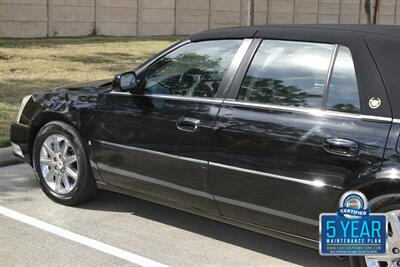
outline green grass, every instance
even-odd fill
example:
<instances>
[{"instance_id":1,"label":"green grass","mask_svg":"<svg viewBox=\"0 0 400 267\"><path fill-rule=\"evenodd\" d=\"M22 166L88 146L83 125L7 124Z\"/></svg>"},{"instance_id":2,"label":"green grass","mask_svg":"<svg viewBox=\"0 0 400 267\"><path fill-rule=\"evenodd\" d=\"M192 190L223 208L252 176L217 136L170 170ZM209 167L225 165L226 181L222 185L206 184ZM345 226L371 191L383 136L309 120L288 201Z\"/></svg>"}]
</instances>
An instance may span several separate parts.
<instances>
[{"instance_id":1,"label":"green grass","mask_svg":"<svg viewBox=\"0 0 400 267\"><path fill-rule=\"evenodd\" d=\"M121 38L103 37L85 37L83 38L61 38L39 39L0 39L0 147L9 145L9 133L10 125L16 118L21 100L24 96L66 84L76 83L94 80L111 78L118 73L129 70L141 63L154 54L165 48L178 40L177 38L142 38L138 39L125 37Z\"/></svg>"}]
</instances>

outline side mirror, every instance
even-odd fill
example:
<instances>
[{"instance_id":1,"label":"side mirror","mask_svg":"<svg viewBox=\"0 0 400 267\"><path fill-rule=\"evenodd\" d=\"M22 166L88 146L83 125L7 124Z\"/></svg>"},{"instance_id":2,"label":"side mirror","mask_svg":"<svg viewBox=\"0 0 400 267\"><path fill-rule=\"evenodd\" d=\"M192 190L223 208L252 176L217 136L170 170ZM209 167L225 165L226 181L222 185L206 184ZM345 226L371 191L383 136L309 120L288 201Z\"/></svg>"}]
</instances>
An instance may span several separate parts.
<instances>
[{"instance_id":1,"label":"side mirror","mask_svg":"<svg viewBox=\"0 0 400 267\"><path fill-rule=\"evenodd\" d=\"M138 83L136 74L133 72L125 72L127 73L120 74L116 76L115 77L112 83L112 86L113 90L124 92L127 92L132 91L136 88L137 84Z\"/></svg>"}]
</instances>

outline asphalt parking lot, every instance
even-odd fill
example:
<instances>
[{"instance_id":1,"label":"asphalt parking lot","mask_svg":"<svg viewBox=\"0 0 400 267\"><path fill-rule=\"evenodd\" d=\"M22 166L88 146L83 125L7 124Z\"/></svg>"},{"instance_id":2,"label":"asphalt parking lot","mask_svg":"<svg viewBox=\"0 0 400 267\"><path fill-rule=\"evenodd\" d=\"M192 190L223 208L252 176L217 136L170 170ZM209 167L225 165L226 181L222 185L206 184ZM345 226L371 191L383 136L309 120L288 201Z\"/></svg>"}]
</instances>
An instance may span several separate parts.
<instances>
[{"instance_id":1,"label":"asphalt parking lot","mask_svg":"<svg viewBox=\"0 0 400 267\"><path fill-rule=\"evenodd\" d=\"M315 251L207 219L137 199L109 192L103 192L94 200L75 207L68 207L57 204L48 199L42 192L34 178L33 172L29 165L22 164L0 168L0 266L134 266L140 265L169 266L349 266L348 261L340 261L332 257L322 257Z\"/></svg>"}]
</instances>

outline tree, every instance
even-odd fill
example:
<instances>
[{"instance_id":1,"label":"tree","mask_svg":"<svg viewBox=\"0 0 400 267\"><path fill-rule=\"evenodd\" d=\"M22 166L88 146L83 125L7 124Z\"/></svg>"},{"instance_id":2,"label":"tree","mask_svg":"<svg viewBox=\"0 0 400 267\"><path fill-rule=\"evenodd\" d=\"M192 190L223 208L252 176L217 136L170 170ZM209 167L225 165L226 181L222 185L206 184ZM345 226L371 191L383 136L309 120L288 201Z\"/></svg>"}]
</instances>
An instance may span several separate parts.
<instances>
[{"instance_id":1,"label":"tree","mask_svg":"<svg viewBox=\"0 0 400 267\"><path fill-rule=\"evenodd\" d=\"M254 0L248 0L248 21L247 25L249 26L253 26L255 21L254 16L255 18L255 9Z\"/></svg>"},{"instance_id":2,"label":"tree","mask_svg":"<svg viewBox=\"0 0 400 267\"><path fill-rule=\"evenodd\" d=\"M365 2L365 10L367 17L367 24L377 24L378 11L380 3L380 0L367 0ZM374 5L372 5L372 1L374 2ZM373 14L371 14L372 12L373 9Z\"/></svg>"}]
</instances>

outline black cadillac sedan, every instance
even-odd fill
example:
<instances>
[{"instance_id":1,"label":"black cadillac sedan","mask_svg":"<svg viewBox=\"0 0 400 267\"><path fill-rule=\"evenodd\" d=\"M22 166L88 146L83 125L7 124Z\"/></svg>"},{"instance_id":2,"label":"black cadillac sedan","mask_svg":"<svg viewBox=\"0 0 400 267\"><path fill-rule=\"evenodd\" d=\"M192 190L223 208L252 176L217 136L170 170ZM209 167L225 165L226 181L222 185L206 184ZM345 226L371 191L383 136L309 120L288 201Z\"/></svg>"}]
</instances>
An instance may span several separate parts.
<instances>
[{"instance_id":1,"label":"black cadillac sedan","mask_svg":"<svg viewBox=\"0 0 400 267\"><path fill-rule=\"evenodd\" d=\"M373 211L387 212L389 220L389 249L386 255L375 257L355 257L351 259L354 266L400 266L400 145L398 141L400 133L400 80L400 28L392 26L337 26L307 25L234 28L214 30L193 35L167 49L133 70L117 75L114 80L67 86L25 97L22 102L17 120L11 127L11 137L14 153L33 166L43 191L54 201L68 205L79 203L95 196L98 189L110 190L160 203L313 248L318 249L320 213L337 211L339 197L348 190L359 190L367 196Z\"/></svg>"}]
</instances>

